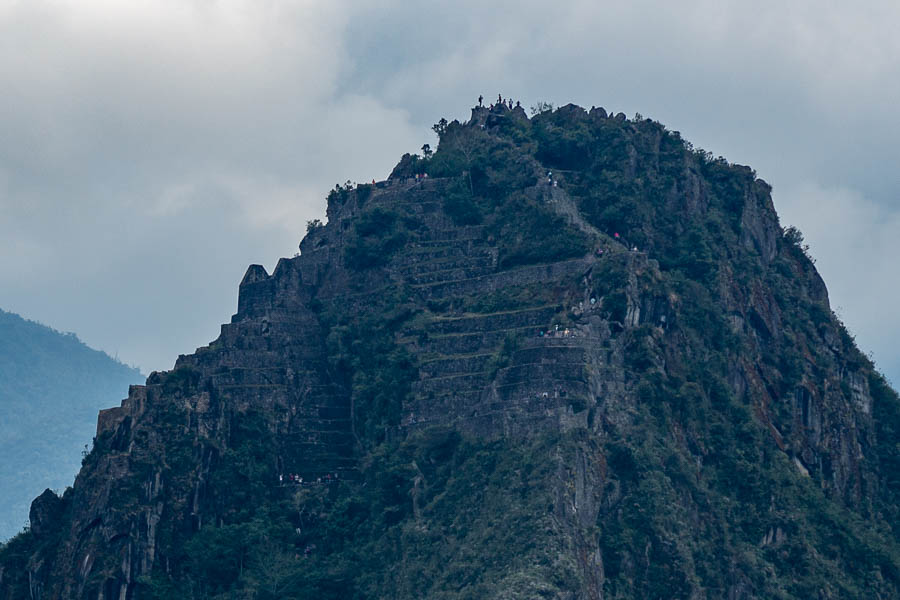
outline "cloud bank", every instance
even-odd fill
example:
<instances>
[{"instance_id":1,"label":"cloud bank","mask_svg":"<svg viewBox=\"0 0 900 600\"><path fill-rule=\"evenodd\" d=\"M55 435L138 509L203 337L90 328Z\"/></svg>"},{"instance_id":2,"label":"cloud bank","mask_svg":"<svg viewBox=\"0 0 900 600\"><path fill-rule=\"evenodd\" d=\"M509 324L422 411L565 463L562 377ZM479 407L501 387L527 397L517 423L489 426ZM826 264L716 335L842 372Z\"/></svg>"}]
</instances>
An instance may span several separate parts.
<instances>
[{"instance_id":1,"label":"cloud bank","mask_svg":"<svg viewBox=\"0 0 900 600\"><path fill-rule=\"evenodd\" d=\"M892 29L900 18L900 4L885 2L827 6L819 3L660 2L461 2L453 3L224 1L0 0L0 222L0 306L79 334L87 341L147 370L169 368L176 355L212 340L235 307L236 285L249 262L271 265L295 250L307 219L323 217L326 191L339 181L383 178L402 153L434 140L428 127L442 116L462 119L478 94L513 96L527 106L539 100L604 107L658 119L702 148L755 168L771 184L783 222L803 229L840 313L865 349L898 382L900 361L890 343L900 329L891 301L898 295L895 230L900 213L897 139L900 134L900 40Z\"/></svg>"}]
</instances>

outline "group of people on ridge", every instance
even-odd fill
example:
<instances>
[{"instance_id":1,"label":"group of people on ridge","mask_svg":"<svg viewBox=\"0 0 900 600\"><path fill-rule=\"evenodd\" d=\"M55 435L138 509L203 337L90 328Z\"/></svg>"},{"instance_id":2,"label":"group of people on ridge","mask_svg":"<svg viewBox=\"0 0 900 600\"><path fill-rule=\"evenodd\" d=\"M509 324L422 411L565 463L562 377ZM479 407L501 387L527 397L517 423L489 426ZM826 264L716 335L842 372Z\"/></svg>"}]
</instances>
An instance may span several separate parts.
<instances>
[{"instance_id":1,"label":"group of people on ridge","mask_svg":"<svg viewBox=\"0 0 900 600\"><path fill-rule=\"evenodd\" d=\"M329 483L339 480L339 476L337 472L333 473L327 473L324 477L317 477L314 483L312 480L306 481L307 484L318 483L316 484ZM291 474L285 475L279 474L278 479L280 484L284 483L286 478L288 483L304 484L304 478L297 474Z\"/></svg>"},{"instance_id":2,"label":"group of people on ridge","mask_svg":"<svg viewBox=\"0 0 900 600\"><path fill-rule=\"evenodd\" d=\"M512 99L507 99L505 102L500 93L498 95L496 106L501 106L510 110L521 107L520 101L516 101L514 105ZM483 95L479 95L478 100L478 106L483 108L483 103L484 99ZM493 110L496 104L490 104L489 108Z\"/></svg>"}]
</instances>

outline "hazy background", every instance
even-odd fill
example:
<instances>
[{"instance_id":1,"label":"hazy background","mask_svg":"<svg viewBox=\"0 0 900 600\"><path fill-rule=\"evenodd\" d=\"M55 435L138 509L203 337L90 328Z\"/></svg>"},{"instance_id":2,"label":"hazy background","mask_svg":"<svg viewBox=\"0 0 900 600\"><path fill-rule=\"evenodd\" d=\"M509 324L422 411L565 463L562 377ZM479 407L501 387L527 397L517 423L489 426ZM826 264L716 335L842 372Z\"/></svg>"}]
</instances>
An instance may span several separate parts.
<instances>
[{"instance_id":1,"label":"hazy background","mask_svg":"<svg viewBox=\"0 0 900 600\"><path fill-rule=\"evenodd\" d=\"M772 186L783 224L796 224L806 235L837 309L861 345L896 384L900 379L900 357L891 344L900 332L900 317L896 310L900 214L900 47L898 3L750 2L528 2L449 2L220 0L0 0L0 307L68 331L146 372L170 368L176 356L211 341L236 308L236 287L249 262L273 266L280 256L292 256L310 218L324 217L324 195L337 181L383 179L402 153L436 141L429 126L441 117L465 119L480 92L492 100L499 92L530 106L539 100L597 106L659 120L700 147L756 169Z\"/></svg>"}]
</instances>

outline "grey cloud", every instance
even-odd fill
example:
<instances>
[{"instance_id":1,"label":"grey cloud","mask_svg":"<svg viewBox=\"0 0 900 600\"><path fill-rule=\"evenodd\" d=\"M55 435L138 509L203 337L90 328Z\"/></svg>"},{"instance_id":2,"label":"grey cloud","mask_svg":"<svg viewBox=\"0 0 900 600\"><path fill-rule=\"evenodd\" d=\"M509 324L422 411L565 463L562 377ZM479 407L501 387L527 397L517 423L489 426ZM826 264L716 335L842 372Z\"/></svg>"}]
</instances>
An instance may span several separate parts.
<instances>
[{"instance_id":1,"label":"grey cloud","mask_svg":"<svg viewBox=\"0 0 900 600\"><path fill-rule=\"evenodd\" d=\"M899 293L893 225L900 215L900 174L896 141L900 136L900 117L895 108L900 97L900 42L893 28L900 15L900 4L884 2L824 6L820 3L659 2L601 3L585 1L549 6L544 3L492 4L487 15L483 3L468 3L438 10L436 18L420 19L421 13L386 12L372 7L393 30L393 47L410 50L365 62L341 84L365 86L390 102L411 105L413 119L422 126L435 119L434 106L453 117L480 92L492 99L497 91L531 102L538 99L596 105L655 118L702 147L740 163L752 165L771 184L783 221L805 230L833 298L863 348L897 381L900 363L889 343L900 324L888 300ZM367 18L349 21L351 55L383 42L381 27L366 28ZM421 49L421 40L431 38L433 44Z\"/></svg>"},{"instance_id":2,"label":"grey cloud","mask_svg":"<svg viewBox=\"0 0 900 600\"><path fill-rule=\"evenodd\" d=\"M701 147L753 167L771 184L784 221L805 230L834 300L861 343L891 373L900 374L884 333L900 327L888 303L871 299L897 296L895 250L889 227L900 215L896 141L900 135L900 43L892 28L900 18L900 5L887 1L827 6L817 2L592 2L400 2L396 0L328 2L75 1L61 2L0 2L0 78L6 91L0 114L0 305L68 330L149 370L170 366L175 355L211 340L234 307L236 284L248 262L271 264L294 251L306 219L323 216L325 192L337 181L382 178L401 154L435 140L428 127L442 116L462 119L478 94L513 96L528 106L538 100L596 105L658 119ZM851 244L833 229L849 222L861 244Z\"/></svg>"},{"instance_id":3,"label":"grey cloud","mask_svg":"<svg viewBox=\"0 0 900 600\"><path fill-rule=\"evenodd\" d=\"M828 284L833 308L861 344L863 350L871 353L877 365L889 375L894 383L900 382L900 357L896 353L894 340L900 335L900 322L892 312L898 292L897 259L900 254L900 240L895 233L900 230L900 212L866 198L857 191L849 188L824 187L812 182L801 182L782 191L780 211L782 223L803 223L803 231L820 273Z\"/></svg>"},{"instance_id":4,"label":"grey cloud","mask_svg":"<svg viewBox=\"0 0 900 600\"><path fill-rule=\"evenodd\" d=\"M302 3L101 2L53 3L39 1L5 6L0 13L0 77L11 91L0 105L0 257L0 306L64 329L76 331L86 340L148 370L170 368L175 356L212 340L235 307L235 287L249 261L273 265L279 256L293 254L307 219L324 216L324 194L339 180L382 177L399 154L420 144L402 108L386 106L364 94L336 94L336 82L345 60L339 43L346 18L337 5Z\"/></svg>"}]
</instances>

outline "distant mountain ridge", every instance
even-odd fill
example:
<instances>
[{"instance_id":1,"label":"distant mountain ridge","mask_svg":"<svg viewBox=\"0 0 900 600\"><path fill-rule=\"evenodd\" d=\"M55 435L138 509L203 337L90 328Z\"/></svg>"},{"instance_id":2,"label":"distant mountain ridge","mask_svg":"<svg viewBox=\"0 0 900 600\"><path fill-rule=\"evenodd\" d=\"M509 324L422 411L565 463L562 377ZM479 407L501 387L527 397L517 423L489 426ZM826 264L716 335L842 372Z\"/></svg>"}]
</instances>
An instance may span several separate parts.
<instances>
[{"instance_id":1,"label":"distant mountain ridge","mask_svg":"<svg viewBox=\"0 0 900 600\"><path fill-rule=\"evenodd\" d=\"M97 410L127 395L128 385L143 380L139 370L116 361L105 353L88 347L73 333L64 333L0 309L0 456L4 457L0 464L0 540L5 540L19 531L27 521L30 501L45 488L61 489L71 484L80 465L80 455L95 433Z\"/></svg>"}]
</instances>

